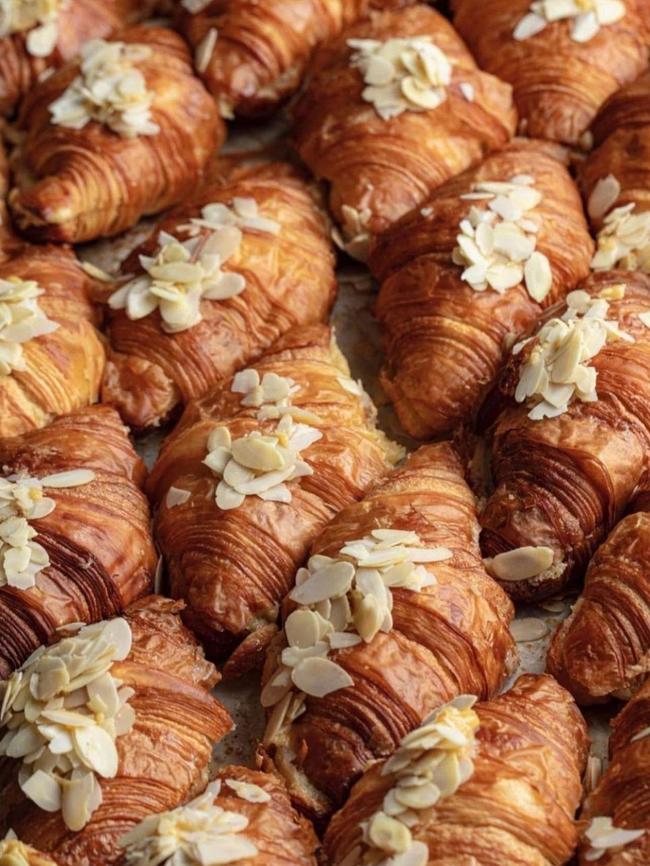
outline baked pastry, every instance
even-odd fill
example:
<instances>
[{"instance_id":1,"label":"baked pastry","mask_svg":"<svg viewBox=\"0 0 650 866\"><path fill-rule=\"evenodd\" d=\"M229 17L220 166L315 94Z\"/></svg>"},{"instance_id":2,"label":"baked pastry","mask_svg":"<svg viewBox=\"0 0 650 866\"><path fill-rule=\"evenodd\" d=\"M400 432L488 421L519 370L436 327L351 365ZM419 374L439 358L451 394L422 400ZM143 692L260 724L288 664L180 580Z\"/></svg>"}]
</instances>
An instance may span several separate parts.
<instances>
[{"instance_id":1,"label":"baked pastry","mask_svg":"<svg viewBox=\"0 0 650 866\"><path fill-rule=\"evenodd\" d=\"M650 198L646 187L650 180L650 118L647 107L650 96L650 74L646 72L635 81L622 88L606 101L593 122L591 129L595 147L580 166L579 177L592 227L597 236L597 249L592 266L599 271L616 267L650 272Z\"/></svg>"},{"instance_id":2,"label":"baked pastry","mask_svg":"<svg viewBox=\"0 0 650 866\"><path fill-rule=\"evenodd\" d=\"M586 800L581 823L583 832L579 860L580 866L586 866L596 860L600 866L646 866L650 856L650 815L647 796L647 763L650 757L650 683L646 683L611 723L612 731L609 741L610 764L595 789Z\"/></svg>"},{"instance_id":3,"label":"baked pastry","mask_svg":"<svg viewBox=\"0 0 650 866\"><path fill-rule=\"evenodd\" d=\"M126 854L126 866L151 866L155 863L181 862L191 866L214 863L244 863L249 866L315 866L318 841L310 824L296 813L280 780L275 776L238 766L226 766L219 770L216 778L196 800L169 813L151 816L122 839ZM168 859L175 853L177 860Z\"/></svg>"},{"instance_id":4,"label":"baked pastry","mask_svg":"<svg viewBox=\"0 0 650 866\"><path fill-rule=\"evenodd\" d=\"M371 759L391 754L402 738L436 707L466 691L487 699L497 693L517 659L509 627L514 611L508 597L484 571L479 546L475 499L464 480L461 462L449 442L423 446L360 501L343 509L313 542L308 567L300 570L286 606L285 630L271 647L265 669L262 702L270 712L263 744L263 758L286 778L293 799L306 813L321 819L343 803L351 785Z\"/></svg>"},{"instance_id":5,"label":"baked pastry","mask_svg":"<svg viewBox=\"0 0 650 866\"><path fill-rule=\"evenodd\" d=\"M225 658L244 640L230 660L227 670L235 674L255 665L275 631L279 607L315 536L341 508L358 498L402 456L402 451L374 427L374 408L358 384L349 378L348 365L333 341L331 328L323 325L291 331L249 369L239 373L222 389L215 389L188 406L179 426L164 443L146 487L157 508L154 533L168 568L172 596L186 600L185 621L201 639L211 656Z\"/></svg>"},{"instance_id":6,"label":"baked pastry","mask_svg":"<svg viewBox=\"0 0 650 866\"><path fill-rule=\"evenodd\" d=\"M494 489L481 516L483 552L490 559L489 568L515 598L541 598L559 590L583 572L591 556L623 512L648 469L650 434L650 278L643 274L617 271L592 274L579 291L568 294L566 306L553 309L535 336L516 343L498 388L485 405L479 424L487 435Z\"/></svg>"},{"instance_id":7,"label":"baked pastry","mask_svg":"<svg viewBox=\"0 0 650 866\"><path fill-rule=\"evenodd\" d=\"M139 429L159 424L179 405L224 382L292 326L322 321L327 316L336 292L333 255L327 237L327 223L310 189L289 165L270 163L235 175L229 183L215 182L200 193L193 202L160 223L147 242L124 263L124 272L137 274L109 296L109 338L112 346L103 387L103 400L116 406L127 423ZM172 267L176 257L181 269Z\"/></svg>"},{"instance_id":8,"label":"baked pastry","mask_svg":"<svg viewBox=\"0 0 650 866\"><path fill-rule=\"evenodd\" d=\"M351 27L317 53L310 83L294 110L295 119L294 142L300 156L316 176L328 182L330 207L341 228L340 242L351 255L362 259L366 257L369 238L424 201L432 189L506 143L514 131L516 118L509 86L480 70L451 25L435 10L421 4L401 10L378 14Z\"/></svg>"},{"instance_id":9,"label":"baked pastry","mask_svg":"<svg viewBox=\"0 0 650 866\"><path fill-rule=\"evenodd\" d=\"M207 164L224 139L225 130L210 96L194 74L188 49L182 39L172 31L158 27L142 26L122 30L114 40L93 39L82 48L80 61L72 61L33 88L23 102L19 118L27 133L16 158L15 186L8 198L17 226L31 239L78 242L120 233L134 225L144 215L157 213L184 199L198 183Z\"/></svg>"},{"instance_id":10,"label":"baked pastry","mask_svg":"<svg viewBox=\"0 0 650 866\"><path fill-rule=\"evenodd\" d=\"M24 663L21 679L17 673L5 683L2 722L6 729L2 740L0 766L2 820L24 842L51 856L59 866L114 864L122 862L121 837L148 815L174 808L204 789L213 746L231 727L230 715L208 691L219 678L214 666L206 661L192 634L182 626L178 613L183 604L151 595L132 606L124 617L88 626ZM46 747L37 759L25 750L28 745L37 741ZM33 694L27 720L21 710L28 687ZM86 720L82 728L75 727L81 715Z\"/></svg>"},{"instance_id":11,"label":"baked pastry","mask_svg":"<svg viewBox=\"0 0 650 866\"><path fill-rule=\"evenodd\" d=\"M339 33L343 27L368 13L371 9L392 8L407 5L415 0L289 0L279 0L261 7L257 0L181 0L178 21L181 31L195 50L196 68L216 100L223 118L231 118L235 115L252 116L268 113L299 88L309 57L315 46Z\"/></svg>"},{"instance_id":12,"label":"baked pastry","mask_svg":"<svg viewBox=\"0 0 650 866\"><path fill-rule=\"evenodd\" d=\"M10 115L22 97L29 93L33 86L52 69L75 57L89 39L105 37L128 22L144 16L146 10L154 4L131 0L55 0L45 3L34 3L27 0L19 0L6 5L0 25L0 114Z\"/></svg>"},{"instance_id":13,"label":"baked pastry","mask_svg":"<svg viewBox=\"0 0 650 866\"><path fill-rule=\"evenodd\" d=\"M512 85L514 99L520 119L520 131L532 137L562 142L569 145L588 144L583 137L602 103L616 90L639 75L647 64L646 34L637 0L596 0L592 3L557 0L489 0L482 4L479 16L475 0L454 0L454 24L482 67Z\"/></svg>"},{"instance_id":14,"label":"baked pastry","mask_svg":"<svg viewBox=\"0 0 650 866\"><path fill-rule=\"evenodd\" d=\"M25 246L0 266L0 437L14 436L45 425L58 415L72 412L97 400L105 362L104 347L94 326L98 321L97 309L90 300L92 281L70 250L51 246L35 247Z\"/></svg>"},{"instance_id":15,"label":"baked pastry","mask_svg":"<svg viewBox=\"0 0 650 866\"><path fill-rule=\"evenodd\" d=\"M505 359L508 341L537 321L543 309L557 301L588 274L593 248L575 184L549 145L517 140L502 150L486 157L480 164L439 187L425 202L381 235L371 250L370 267L382 284L375 312L382 328L386 359L380 378L404 428L414 437L423 439L446 434L471 417L482 395L495 379Z\"/></svg>"},{"instance_id":16,"label":"baked pastry","mask_svg":"<svg viewBox=\"0 0 650 866\"><path fill-rule=\"evenodd\" d=\"M627 515L619 522L593 556L586 573L584 590L569 617L560 624L552 640L547 658L548 670L567 688L581 704L597 703L612 697L626 698L642 684L649 670L650 642L647 636L646 612L650 597L650 513L645 510Z\"/></svg>"},{"instance_id":17,"label":"baked pastry","mask_svg":"<svg viewBox=\"0 0 650 866\"><path fill-rule=\"evenodd\" d=\"M549 676L525 675L504 695L472 707L473 699L465 695L434 712L421 727L404 739L401 746L387 762L374 762L355 786L344 808L333 817L323 844L333 866L390 862L392 853L411 866L515 866L561 866L569 860L579 839L573 817L582 795L581 775L587 751L586 725L569 694Z\"/></svg>"},{"instance_id":18,"label":"baked pastry","mask_svg":"<svg viewBox=\"0 0 650 866\"><path fill-rule=\"evenodd\" d=\"M40 645L49 641L57 628L73 622L92 622L116 615L137 598L151 589L157 558L150 533L150 517L147 501L140 489L146 472L117 414L108 407L95 406L57 419L48 427L9 439L0 439L0 622L0 678L6 677ZM17 561L24 554L26 562Z\"/></svg>"}]
</instances>

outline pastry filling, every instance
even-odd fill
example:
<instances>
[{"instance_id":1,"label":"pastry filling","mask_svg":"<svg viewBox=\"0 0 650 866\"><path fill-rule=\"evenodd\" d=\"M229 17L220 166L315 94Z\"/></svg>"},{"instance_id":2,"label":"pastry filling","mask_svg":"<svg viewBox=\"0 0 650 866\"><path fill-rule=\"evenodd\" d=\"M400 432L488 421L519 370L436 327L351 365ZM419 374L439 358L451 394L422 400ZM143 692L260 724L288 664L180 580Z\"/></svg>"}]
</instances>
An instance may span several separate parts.
<instances>
[{"instance_id":1,"label":"pastry filling","mask_svg":"<svg viewBox=\"0 0 650 866\"><path fill-rule=\"evenodd\" d=\"M258 847L242 833L250 823L245 815L224 809L213 802L223 788L220 780L208 785L204 793L192 801L174 810L149 816L127 834L120 839L120 845L125 848L125 863L137 866L212 866L216 864L233 863L255 857L258 853ZM269 802L271 798L267 791L254 784L232 780L225 780L225 784L230 790L224 793L233 794L250 803L260 804Z\"/></svg>"},{"instance_id":2,"label":"pastry filling","mask_svg":"<svg viewBox=\"0 0 650 866\"><path fill-rule=\"evenodd\" d=\"M56 47L59 33L59 14L68 4L67 0L0 0L0 38L17 33L26 33L25 42L28 53L36 57L48 57Z\"/></svg>"},{"instance_id":3,"label":"pastry filling","mask_svg":"<svg viewBox=\"0 0 650 866\"><path fill-rule=\"evenodd\" d=\"M543 31L549 23L564 20L571 20L570 36L573 41L581 43L590 41L600 31L601 27L618 22L624 17L626 11L623 0L536 0L530 4L529 11L518 23L513 32L514 39L523 41Z\"/></svg>"},{"instance_id":4,"label":"pastry filling","mask_svg":"<svg viewBox=\"0 0 650 866\"><path fill-rule=\"evenodd\" d=\"M635 203L628 203L609 212L597 237L597 249L590 266L595 270L609 270L615 268L641 271L650 274L650 211L635 213Z\"/></svg>"},{"instance_id":5,"label":"pastry filling","mask_svg":"<svg viewBox=\"0 0 650 866\"><path fill-rule=\"evenodd\" d=\"M28 341L55 331L60 326L48 317L40 308L38 298L45 293L36 281L20 279L16 276L0 280L0 378L9 375L14 371L25 371L27 367L23 352L23 345Z\"/></svg>"},{"instance_id":6,"label":"pastry filling","mask_svg":"<svg viewBox=\"0 0 650 866\"><path fill-rule=\"evenodd\" d=\"M163 331L176 333L195 326L202 320L201 300L223 300L237 296L246 288L246 280L242 274L222 271L222 266L239 253L245 229L275 235L281 230L278 223L259 215L257 203L253 198L234 198L232 208L217 202L202 207L201 217L192 218L188 224L179 228L191 236L183 241L161 230L158 237L159 247L155 256L140 256L140 263L145 273L129 281L110 296L108 302L111 309L124 309L129 319L138 320L159 309Z\"/></svg>"},{"instance_id":7,"label":"pastry filling","mask_svg":"<svg viewBox=\"0 0 650 866\"><path fill-rule=\"evenodd\" d=\"M49 515L56 508L56 502L44 494L44 487L56 488L75 487L91 482L95 476L92 471L79 469L38 478L13 476L0 479L0 586L6 585L23 590L35 586L37 574L50 564L49 554L35 539L38 533L29 522Z\"/></svg>"},{"instance_id":8,"label":"pastry filling","mask_svg":"<svg viewBox=\"0 0 650 866\"><path fill-rule=\"evenodd\" d=\"M18 782L24 794L41 809L48 812L61 811L64 822L70 830L77 831L85 826L102 801L102 793L98 778L114 778L118 770L118 755L115 740L130 730L135 720L135 712L127 702L134 692L111 674L112 663L126 659L131 647L131 630L126 620L118 618L82 628L76 636L65 638L52 646L39 648L2 686L4 690L0 714L0 754L21 761Z\"/></svg>"},{"instance_id":9,"label":"pastry filling","mask_svg":"<svg viewBox=\"0 0 650 866\"><path fill-rule=\"evenodd\" d=\"M427 866L429 859L428 845L413 838L422 817L421 812L432 808L443 798L453 795L474 773L473 759L476 732L480 725L479 717L472 708L476 700L473 696L463 695L445 705L432 714L416 729L403 738L400 747L382 767L381 776L391 775L393 784L384 796L383 807L360 825L363 835L363 845L356 846L339 866L390 866L396 857L409 866Z\"/></svg>"},{"instance_id":10,"label":"pastry filling","mask_svg":"<svg viewBox=\"0 0 650 866\"><path fill-rule=\"evenodd\" d=\"M80 73L59 97L49 105L49 110L54 124L77 130L84 128L91 120L101 123L123 138L156 135L161 129L152 121L151 108L155 94L147 89L146 79L136 64L151 57L151 49L145 45L106 41L102 39L93 39L82 48Z\"/></svg>"},{"instance_id":11,"label":"pastry filling","mask_svg":"<svg viewBox=\"0 0 650 866\"><path fill-rule=\"evenodd\" d=\"M387 120L397 116L408 110L417 112L433 110L447 100L447 88L452 78L452 64L442 50L435 45L428 35L408 38L395 38L384 41L369 39L349 39L347 45L353 49L350 64L359 69L366 85L362 92L362 98L371 104L382 119Z\"/></svg>"},{"instance_id":12,"label":"pastry filling","mask_svg":"<svg viewBox=\"0 0 650 866\"><path fill-rule=\"evenodd\" d=\"M280 706L279 712L284 713L283 703L292 688L299 691L298 702L307 694L318 698L353 684L353 680L343 668L329 657L332 652L372 641L379 631L388 633L392 627L393 587L417 592L436 583L436 578L424 565L450 559L454 555L445 547L424 547L417 533L393 529L375 529L366 537L348 542L335 558L322 555L312 555L306 568L299 569L290 597L299 607L286 618L284 629L288 646L282 651L280 667L262 690L261 701L263 706ZM272 717L269 721L270 729L277 728L277 718Z\"/></svg>"},{"instance_id":13,"label":"pastry filling","mask_svg":"<svg viewBox=\"0 0 650 866\"><path fill-rule=\"evenodd\" d=\"M586 861L595 861L599 859L610 849L621 848L638 839L646 833L645 829L635 830L618 828L614 825L611 817L594 817L585 832L585 836L591 846L584 856Z\"/></svg>"},{"instance_id":14,"label":"pastry filling","mask_svg":"<svg viewBox=\"0 0 650 866\"><path fill-rule=\"evenodd\" d=\"M290 415L283 415L273 433L267 434L255 431L233 440L228 429L222 426L214 428L208 438L207 447L208 453L203 462L220 479L215 492L216 505L224 511L240 507L248 496L256 496L264 500L286 503L291 502L292 496L288 483L298 478L313 474L313 469L301 457L301 452L323 437L321 431L307 425L294 422Z\"/></svg>"},{"instance_id":15,"label":"pastry filling","mask_svg":"<svg viewBox=\"0 0 650 866\"><path fill-rule=\"evenodd\" d=\"M531 298L541 304L552 287L552 275L550 263L546 255L536 250L536 239L540 223L529 214L541 203L542 195L534 186L534 179L527 175L516 175L507 182L487 181L474 184L470 193L460 196L465 200L486 202L485 209L472 204L466 217L460 221L457 244L452 253L452 261L464 269L460 277L479 293L491 289L501 294L523 281Z\"/></svg>"},{"instance_id":16,"label":"pastry filling","mask_svg":"<svg viewBox=\"0 0 650 866\"><path fill-rule=\"evenodd\" d=\"M625 286L617 285L605 288L596 298L579 289L566 295L567 310L561 317L548 320L533 338L528 338L512 347L515 355L532 340L536 341L527 359L521 368L515 398L517 402L529 401L532 406L527 416L533 420L556 417L566 412L572 401L593 402L597 400L597 370L589 364L607 343L617 340L635 341L632 336L620 330L618 323L607 319L609 308L608 300L624 297Z\"/></svg>"}]
</instances>

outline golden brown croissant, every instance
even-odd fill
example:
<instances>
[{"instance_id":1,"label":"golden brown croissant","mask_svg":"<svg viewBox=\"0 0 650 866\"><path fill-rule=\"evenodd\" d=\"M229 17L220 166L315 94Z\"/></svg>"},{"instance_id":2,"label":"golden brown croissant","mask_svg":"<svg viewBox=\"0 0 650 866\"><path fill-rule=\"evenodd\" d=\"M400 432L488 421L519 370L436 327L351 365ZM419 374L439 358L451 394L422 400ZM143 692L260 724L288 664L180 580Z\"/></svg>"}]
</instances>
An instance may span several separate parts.
<instances>
[{"instance_id":1,"label":"golden brown croissant","mask_svg":"<svg viewBox=\"0 0 650 866\"><path fill-rule=\"evenodd\" d=\"M316 45L337 34L347 25L368 13L371 9L392 8L407 5L415 0L291 0L277 0L272 4L261 5L255 0L186 0L181 3L179 22L181 30L195 50L196 65L207 87L216 99L223 117L230 118L236 114L249 116L267 113L298 89L311 53Z\"/></svg>"},{"instance_id":2,"label":"golden brown croissant","mask_svg":"<svg viewBox=\"0 0 650 866\"><path fill-rule=\"evenodd\" d=\"M285 164L271 164L238 174L231 182L210 184L193 202L162 222L142 248L123 264L126 272L136 272L137 278L112 296L108 306L119 307L110 316L109 337L112 347L103 388L103 400L116 406L127 423L138 428L156 425L181 404L222 383L291 327L324 320L333 302L336 288L333 256L327 236L327 224L309 188L292 168ZM164 258L179 254L177 239L188 248L196 244L196 236L201 241L190 262L206 262L197 280L183 282L184 275L156 286L152 275L139 264L138 254ZM215 244L225 265L224 271L202 252ZM143 264L152 267L149 258Z\"/></svg>"},{"instance_id":3,"label":"golden brown croissant","mask_svg":"<svg viewBox=\"0 0 650 866\"><path fill-rule=\"evenodd\" d=\"M346 250L360 259L365 257L369 236L384 230L396 219L423 202L432 189L480 159L486 153L505 144L514 131L515 117L509 86L479 70L451 25L437 12L421 4L403 10L378 14L347 29L339 38L323 48L315 61L312 81L295 109L295 144L299 154L316 176L330 183L330 206L341 227Z\"/></svg>"},{"instance_id":4,"label":"golden brown croissant","mask_svg":"<svg viewBox=\"0 0 650 866\"><path fill-rule=\"evenodd\" d=\"M97 311L89 299L92 282L70 250L51 246L24 247L7 261L0 261L0 428L0 437L14 436L46 425L56 416L72 412L97 400L105 363L105 350L94 325L98 321Z\"/></svg>"},{"instance_id":5,"label":"golden brown croissant","mask_svg":"<svg viewBox=\"0 0 650 866\"><path fill-rule=\"evenodd\" d=\"M646 683L611 723L613 729L609 741L610 764L595 789L587 799L581 817L582 837L579 864L585 866L595 861L601 866L645 866L650 860L650 805L647 782L650 751L650 683Z\"/></svg>"},{"instance_id":6,"label":"golden brown croissant","mask_svg":"<svg viewBox=\"0 0 650 866\"><path fill-rule=\"evenodd\" d=\"M41 770L51 753L49 746L36 764L23 765L22 774L34 773L27 782L19 776L27 792L22 793L15 780L22 748L3 739L3 748L19 754L0 759L0 776L4 789L1 801L4 825L12 827L19 839L52 856L58 866L101 866L122 862L123 852L117 845L122 836L148 815L174 808L205 788L213 744L226 734L232 725L227 712L209 692L219 675L207 661L191 633L182 626L178 613L182 604L151 595L132 606L123 620L112 620L92 626L46 650L45 661L59 650L58 665L75 674L79 683L88 682L85 695L77 690L66 714L51 707L59 695L73 694L65 679L47 679L40 689L32 683L38 713L10 732L45 728L47 737L59 736L54 749L63 748L62 757L84 762L71 772L61 757L54 770ZM65 740L66 726L85 713L85 735ZM21 714L12 705L11 690L4 700L10 719L19 720ZM116 715L111 689L118 688L119 708ZM60 776L64 784L62 793L56 793L62 784L51 778ZM37 802L53 810L46 812Z\"/></svg>"},{"instance_id":7,"label":"golden brown croissant","mask_svg":"<svg viewBox=\"0 0 650 866\"><path fill-rule=\"evenodd\" d=\"M35 532L36 555L21 572L7 573L6 558L20 543L9 544L8 537L22 543L21 533L4 534L0 546L0 677L5 677L42 643L47 643L56 628L71 622L93 622L115 615L150 589L157 558L150 534L150 517L147 501L140 489L146 473L128 438L128 433L112 408L96 406L56 419L49 427L11 439L0 439L1 520L19 518L24 531L26 522ZM34 503L43 503L43 495L54 504L53 510L39 518L41 507L34 513ZM52 478L52 486L35 484L34 479ZM27 491L35 495L24 503L21 493ZM45 563L38 557L39 547L46 552ZM6 478L17 478L13 485ZM73 473L68 479L61 473Z\"/></svg>"},{"instance_id":8,"label":"golden brown croissant","mask_svg":"<svg viewBox=\"0 0 650 866\"><path fill-rule=\"evenodd\" d=\"M247 638L228 664L233 672L251 667L276 629L279 604L290 587L314 537L340 508L359 498L402 454L373 426L374 408L358 385L350 379L347 363L332 340L331 329L323 325L291 331L248 371L188 406L178 428L165 442L148 482L148 492L158 507L154 532L168 567L172 595L188 602L184 617L212 655L222 658Z\"/></svg>"},{"instance_id":9,"label":"golden brown croissant","mask_svg":"<svg viewBox=\"0 0 650 866\"><path fill-rule=\"evenodd\" d=\"M568 294L567 305L548 312L556 317L543 324L536 337L517 343L497 390L485 404L480 424L488 432L494 488L481 517L483 553L494 558L489 568L516 598L541 598L557 590L582 573L594 550L618 520L647 471L650 442L650 278L638 273L614 271L594 274L583 285L582 290Z\"/></svg>"},{"instance_id":10,"label":"golden brown croissant","mask_svg":"<svg viewBox=\"0 0 650 866\"><path fill-rule=\"evenodd\" d=\"M209 94L193 73L188 49L182 39L168 29L140 26L120 31L112 41L94 40L86 44L80 62L71 62L35 87L22 104L21 119L27 133L16 159L16 187L10 191L9 202L18 228L34 239L77 242L120 233L135 224L143 215L154 214L179 202L194 189L208 162L224 138L224 128Z\"/></svg>"},{"instance_id":11,"label":"golden brown croissant","mask_svg":"<svg viewBox=\"0 0 650 866\"><path fill-rule=\"evenodd\" d=\"M226 766L220 769L215 779L200 796L186 806L164 814L151 816L127 835L122 843L126 848L126 863L130 866L152 866L167 854L163 862L171 862L171 855L188 858L187 863L240 863L244 866L315 866L318 841L310 824L294 811L283 783L275 776L239 766ZM199 844L206 856L200 857Z\"/></svg>"},{"instance_id":12,"label":"golden brown croissant","mask_svg":"<svg viewBox=\"0 0 650 866\"><path fill-rule=\"evenodd\" d=\"M89 39L105 37L136 18L142 17L147 6L153 5L133 0L53 0L53 2L39 4L24 2L16 2L9 5L10 11L0 27L0 114L11 114L21 98L26 95L44 74L76 56Z\"/></svg>"},{"instance_id":13,"label":"golden brown croissant","mask_svg":"<svg viewBox=\"0 0 650 866\"><path fill-rule=\"evenodd\" d=\"M351 784L371 759L392 753L403 736L439 705L466 691L487 699L495 694L517 658L509 627L514 612L508 597L484 571L478 541L478 524L474 497L464 480L460 461L449 442L424 446L362 499L341 511L312 544L308 570L299 571L297 586L290 595L284 633L273 643L266 663L262 701L271 711L263 745L263 756L285 776L293 799L307 812L321 819L343 802ZM376 588L366 583L371 565L364 566L364 550L357 551L361 539L366 541L366 555L380 563L379 578L388 589L377 611ZM322 602L299 605L305 575L323 583ZM347 569L351 589L339 585L339 571ZM305 661L309 645L322 652L320 658ZM351 610L343 616L340 607L347 597ZM392 606L388 621L384 620L386 603ZM317 625L310 638L302 632ZM330 678L329 692L323 684Z\"/></svg>"},{"instance_id":14,"label":"golden brown croissant","mask_svg":"<svg viewBox=\"0 0 650 866\"><path fill-rule=\"evenodd\" d=\"M475 0L454 0L454 24L482 67L512 85L514 99L520 119L520 131L532 137L552 140L574 145L580 142L601 104L616 90L639 75L648 62L644 28L636 0L590 3L556 0L540 4L529 0L486 0L479 5Z\"/></svg>"},{"instance_id":15,"label":"golden brown croissant","mask_svg":"<svg viewBox=\"0 0 650 866\"><path fill-rule=\"evenodd\" d=\"M426 202L379 237L371 252L370 267L382 284L375 312L383 329L386 360L380 379L405 429L417 439L446 434L468 418L504 363L507 340L528 327L540 316L542 309L557 301L587 275L593 248L577 191L567 171L545 144L520 140L485 158L478 166L445 183ZM503 186L514 178L518 183Z\"/></svg>"},{"instance_id":16,"label":"golden brown croissant","mask_svg":"<svg viewBox=\"0 0 650 866\"><path fill-rule=\"evenodd\" d=\"M561 866L570 859L579 837L573 819L582 794L581 773L587 756L586 725L569 694L549 676L523 675L505 695L472 708L467 699L445 707L403 742L402 748L387 762L374 763L355 786L344 808L333 817L325 836L325 849L333 866L386 862L395 848L402 851L403 862L418 866Z\"/></svg>"}]
</instances>

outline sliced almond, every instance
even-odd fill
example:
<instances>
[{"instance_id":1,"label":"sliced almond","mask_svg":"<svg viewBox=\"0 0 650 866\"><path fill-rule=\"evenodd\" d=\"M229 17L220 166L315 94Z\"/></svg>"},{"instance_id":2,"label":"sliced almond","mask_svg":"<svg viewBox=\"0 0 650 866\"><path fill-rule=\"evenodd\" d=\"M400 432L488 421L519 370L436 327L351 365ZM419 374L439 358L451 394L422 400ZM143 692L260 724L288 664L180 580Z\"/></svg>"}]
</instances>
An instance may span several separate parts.
<instances>
[{"instance_id":1,"label":"sliced almond","mask_svg":"<svg viewBox=\"0 0 650 866\"><path fill-rule=\"evenodd\" d=\"M542 546L525 546L501 553L486 561L486 566L489 572L499 579L505 581L513 581L526 580L541 574L552 565L554 556L552 548Z\"/></svg>"}]
</instances>

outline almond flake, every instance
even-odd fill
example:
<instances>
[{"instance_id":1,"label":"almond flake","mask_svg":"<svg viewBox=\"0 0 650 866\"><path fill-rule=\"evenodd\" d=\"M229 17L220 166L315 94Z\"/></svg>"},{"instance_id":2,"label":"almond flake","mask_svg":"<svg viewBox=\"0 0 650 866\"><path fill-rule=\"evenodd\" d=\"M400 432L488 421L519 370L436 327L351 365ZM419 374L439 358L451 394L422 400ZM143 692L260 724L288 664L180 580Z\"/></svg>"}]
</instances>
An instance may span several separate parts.
<instances>
[{"instance_id":1,"label":"almond flake","mask_svg":"<svg viewBox=\"0 0 650 866\"><path fill-rule=\"evenodd\" d=\"M600 816L592 819L584 834L589 843L589 849L585 855L585 861L594 861L600 859L606 851L610 849L623 848L638 839L646 833L645 829L624 829L614 826L611 816Z\"/></svg>"},{"instance_id":2,"label":"almond flake","mask_svg":"<svg viewBox=\"0 0 650 866\"><path fill-rule=\"evenodd\" d=\"M527 546L517 548L498 554L490 559L484 560L486 567L490 574L503 581L516 581L529 579L542 573L552 565L554 556L552 548L543 546Z\"/></svg>"},{"instance_id":3,"label":"almond flake","mask_svg":"<svg viewBox=\"0 0 650 866\"><path fill-rule=\"evenodd\" d=\"M621 185L614 175L610 174L605 177L598 180L590 194L587 208L589 216L593 219L598 219L604 216L616 202L621 192Z\"/></svg>"},{"instance_id":4,"label":"almond flake","mask_svg":"<svg viewBox=\"0 0 650 866\"><path fill-rule=\"evenodd\" d=\"M206 72L211 60L218 37L218 30L212 26L207 32L196 48L194 59L196 69L199 74Z\"/></svg>"},{"instance_id":5,"label":"almond flake","mask_svg":"<svg viewBox=\"0 0 650 866\"><path fill-rule=\"evenodd\" d=\"M20 33L25 34L25 43L28 53L35 57L48 57L56 46L58 38L59 17L61 12L69 5L69 0L11 0L0 0L0 38Z\"/></svg>"},{"instance_id":6,"label":"almond flake","mask_svg":"<svg viewBox=\"0 0 650 866\"><path fill-rule=\"evenodd\" d=\"M535 641L541 639L547 635L549 630L547 625L543 620L533 617L524 617L513 621L511 625L511 634L517 642Z\"/></svg>"},{"instance_id":7,"label":"almond flake","mask_svg":"<svg viewBox=\"0 0 650 866\"><path fill-rule=\"evenodd\" d=\"M48 334L58 329L59 324L49 319L39 306L38 298L43 295L44 291L37 282L30 280L25 281L17 277L10 277L6 279L0 279L0 378L11 375L14 370L23 371L28 368L23 352L23 345L34 339Z\"/></svg>"},{"instance_id":8,"label":"almond flake","mask_svg":"<svg viewBox=\"0 0 650 866\"><path fill-rule=\"evenodd\" d=\"M320 698L340 689L352 686L354 682L347 672L339 665L326 658L312 657L301 661L292 671L292 681L299 690L309 695Z\"/></svg>"},{"instance_id":9,"label":"almond flake","mask_svg":"<svg viewBox=\"0 0 650 866\"><path fill-rule=\"evenodd\" d=\"M570 36L572 40L579 43L590 41L599 31L601 27L621 20L625 14L625 5L623 0L540 0L533 0L526 15L519 20L513 32L513 38L521 42L540 33L550 23L566 20L571 20Z\"/></svg>"}]
</instances>

